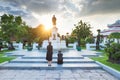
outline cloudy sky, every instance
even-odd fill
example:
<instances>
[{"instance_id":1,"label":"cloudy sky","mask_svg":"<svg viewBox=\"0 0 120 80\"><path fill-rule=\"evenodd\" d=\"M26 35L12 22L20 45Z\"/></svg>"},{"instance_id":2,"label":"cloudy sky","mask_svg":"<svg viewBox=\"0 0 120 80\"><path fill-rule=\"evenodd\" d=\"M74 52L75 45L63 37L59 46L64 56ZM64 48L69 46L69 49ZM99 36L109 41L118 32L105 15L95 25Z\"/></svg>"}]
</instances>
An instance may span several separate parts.
<instances>
[{"instance_id":1,"label":"cloudy sky","mask_svg":"<svg viewBox=\"0 0 120 80\"><path fill-rule=\"evenodd\" d=\"M110 24L114 23L116 20L120 19L120 0L0 0L0 15L7 13L17 15L23 16L22 17L27 24L33 27L35 27L40 24L43 24L48 27L52 27L52 24L51 19L54 14L56 15L57 21L57 26L59 30L58 30L60 34L65 34L68 32L70 33L74 27L74 24L78 23L78 21L82 20L85 22L89 22L87 23L91 24L92 30L94 34L98 33L95 31L98 29L104 30L102 29L107 29L107 25Z\"/></svg>"}]
</instances>

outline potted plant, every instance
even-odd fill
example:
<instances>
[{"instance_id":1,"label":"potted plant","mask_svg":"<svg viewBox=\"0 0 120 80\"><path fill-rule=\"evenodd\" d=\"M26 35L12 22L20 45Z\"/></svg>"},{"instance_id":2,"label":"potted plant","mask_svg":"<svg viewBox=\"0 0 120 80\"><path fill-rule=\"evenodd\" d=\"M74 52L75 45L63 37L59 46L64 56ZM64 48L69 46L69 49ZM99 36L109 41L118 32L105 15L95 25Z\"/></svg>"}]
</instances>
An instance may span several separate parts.
<instances>
[{"instance_id":1,"label":"potted plant","mask_svg":"<svg viewBox=\"0 0 120 80\"><path fill-rule=\"evenodd\" d=\"M31 43L28 43L27 49L28 51L32 51L33 48Z\"/></svg>"},{"instance_id":2,"label":"potted plant","mask_svg":"<svg viewBox=\"0 0 120 80\"><path fill-rule=\"evenodd\" d=\"M77 45L76 44L76 49L79 51L81 51L81 47Z\"/></svg>"}]
</instances>

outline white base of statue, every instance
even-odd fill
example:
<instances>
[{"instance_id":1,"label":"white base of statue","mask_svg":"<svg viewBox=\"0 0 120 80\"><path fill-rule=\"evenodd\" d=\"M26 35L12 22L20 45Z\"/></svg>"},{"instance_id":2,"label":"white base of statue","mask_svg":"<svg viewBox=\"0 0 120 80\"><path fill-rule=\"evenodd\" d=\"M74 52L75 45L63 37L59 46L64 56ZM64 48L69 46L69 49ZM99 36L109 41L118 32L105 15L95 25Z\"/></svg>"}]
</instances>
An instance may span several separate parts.
<instances>
[{"instance_id":1,"label":"white base of statue","mask_svg":"<svg viewBox=\"0 0 120 80\"><path fill-rule=\"evenodd\" d=\"M63 49L67 48L66 45L66 44L65 40L59 41L55 40L51 40L53 41L50 41L52 46L53 46L53 49ZM42 46L43 49L46 49L49 42L48 40L44 40Z\"/></svg>"}]
</instances>

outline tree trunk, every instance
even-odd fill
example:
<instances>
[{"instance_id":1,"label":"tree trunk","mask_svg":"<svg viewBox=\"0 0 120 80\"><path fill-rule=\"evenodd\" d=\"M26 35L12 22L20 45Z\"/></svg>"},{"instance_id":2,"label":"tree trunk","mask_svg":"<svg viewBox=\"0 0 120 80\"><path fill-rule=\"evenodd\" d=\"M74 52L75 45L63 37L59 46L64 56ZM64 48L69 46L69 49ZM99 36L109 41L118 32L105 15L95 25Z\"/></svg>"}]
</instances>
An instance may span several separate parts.
<instances>
[{"instance_id":1,"label":"tree trunk","mask_svg":"<svg viewBox=\"0 0 120 80\"><path fill-rule=\"evenodd\" d=\"M99 42L96 42L96 50L100 50L99 46Z\"/></svg>"},{"instance_id":2,"label":"tree trunk","mask_svg":"<svg viewBox=\"0 0 120 80\"><path fill-rule=\"evenodd\" d=\"M78 44L79 48L81 44L81 39L79 37L78 39Z\"/></svg>"},{"instance_id":3,"label":"tree trunk","mask_svg":"<svg viewBox=\"0 0 120 80\"><path fill-rule=\"evenodd\" d=\"M68 48L68 39L66 39L66 45Z\"/></svg>"},{"instance_id":4,"label":"tree trunk","mask_svg":"<svg viewBox=\"0 0 120 80\"><path fill-rule=\"evenodd\" d=\"M113 54L109 53L109 60L112 60L112 55Z\"/></svg>"},{"instance_id":5,"label":"tree trunk","mask_svg":"<svg viewBox=\"0 0 120 80\"><path fill-rule=\"evenodd\" d=\"M117 43L119 44L119 39L117 39Z\"/></svg>"},{"instance_id":6,"label":"tree trunk","mask_svg":"<svg viewBox=\"0 0 120 80\"><path fill-rule=\"evenodd\" d=\"M2 48L0 46L0 52Z\"/></svg>"},{"instance_id":7,"label":"tree trunk","mask_svg":"<svg viewBox=\"0 0 120 80\"><path fill-rule=\"evenodd\" d=\"M12 42L8 42L8 50L15 50L15 49Z\"/></svg>"},{"instance_id":8,"label":"tree trunk","mask_svg":"<svg viewBox=\"0 0 120 80\"><path fill-rule=\"evenodd\" d=\"M3 47L2 42L0 42L0 52Z\"/></svg>"}]
</instances>

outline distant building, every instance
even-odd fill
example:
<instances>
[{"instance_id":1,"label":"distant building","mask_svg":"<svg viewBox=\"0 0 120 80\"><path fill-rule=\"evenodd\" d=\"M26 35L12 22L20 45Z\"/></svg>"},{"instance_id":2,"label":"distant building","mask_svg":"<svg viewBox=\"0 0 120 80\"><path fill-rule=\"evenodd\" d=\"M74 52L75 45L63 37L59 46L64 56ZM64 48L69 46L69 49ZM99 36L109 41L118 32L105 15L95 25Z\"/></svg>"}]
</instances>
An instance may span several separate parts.
<instances>
[{"instance_id":1,"label":"distant building","mask_svg":"<svg viewBox=\"0 0 120 80\"><path fill-rule=\"evenodd\" d=\"M112 24L108 24L107 28L108 27L109 28L102 31L101 32L100 34L103 35L103 39L104 37L103 41L104 45L108 40L107 36L111 34L111 33L120 32L120 20L117 20L116 22ZM115 41L116 43L116 40Z\"/></svg>"},{"instance_id":2,"label":"distant building","mask_svg":"<svg viewBox=\"0 0 120 80\"><path fill-rule=\"evenodd\" d=\"M112 33L116 32L120 32L120 20L117 20L115 23L111 24L110 23L107 27L109 28L107 29L106 29L102 31L101 30L101 35L106 36L110 35Z\"/></svg>"},{"instance_id":3,"label":"distant building","mask_svg":"<svg viewBox=\"0 0 120 80\"><path fill-rule=\"evenodd\" d=\"M108 36L112 33L116 32L120 32L120 20L117 20L115 23L107 25L108 29L106 29L100 32L101 36L102 34L101 38L101 42L100 45L103 46L99 48L104 49L105 44L109 42ZM95 50L96 48L95 49L96 43L95 45L96 41L96 37L94 37L95 39L95 43L93 44L88 44L90 43L86 44L86 49L89 50ZM115 40L114 38L114 42L117 42L116 38Z\"/></svg>"}]
</instances>

